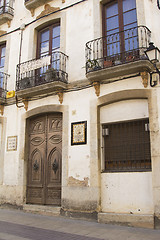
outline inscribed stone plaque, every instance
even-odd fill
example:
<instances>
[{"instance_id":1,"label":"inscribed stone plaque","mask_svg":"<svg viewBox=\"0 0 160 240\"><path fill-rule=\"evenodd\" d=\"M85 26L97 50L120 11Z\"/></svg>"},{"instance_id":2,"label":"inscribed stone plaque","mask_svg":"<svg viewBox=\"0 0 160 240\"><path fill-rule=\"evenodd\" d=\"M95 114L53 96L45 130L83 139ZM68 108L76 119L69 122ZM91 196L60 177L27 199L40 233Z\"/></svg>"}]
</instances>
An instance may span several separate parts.
<instances>
[{"instance_id":1,"label":"inscribed stone plaque","mask_svg":"<svg viewBox=\"0 0 160 240\"><path fill-rule=\"evenodd\" d=\"M17 149L17 136L11 136L7 137L7 151L16 151Z\"/></svg>"}]
</instances>

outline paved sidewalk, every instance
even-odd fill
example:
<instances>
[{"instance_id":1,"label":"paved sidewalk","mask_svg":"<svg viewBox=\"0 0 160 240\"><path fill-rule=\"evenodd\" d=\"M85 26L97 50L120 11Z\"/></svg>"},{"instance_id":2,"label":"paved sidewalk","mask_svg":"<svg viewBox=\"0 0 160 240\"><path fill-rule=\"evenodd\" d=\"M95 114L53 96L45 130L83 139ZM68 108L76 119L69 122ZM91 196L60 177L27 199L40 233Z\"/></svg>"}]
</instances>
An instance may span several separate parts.
<instances>
[{"instance_id":1,"label":"paved sidewalk","mask_svg":"<svg viewBox=\"0 0 160 240\"><path fill-rule=\"evenodd\" d=\"M105 224L99 224L99 223L80 220L71 219L62 217L56 217L44 216L36 214L26 213L20 210L0 209L0 240L100 240L98 239L112 240L160 240L160 230L155 230L139 228L134 228L122 226L113 225Z\"/></svg>"}]
</instances>

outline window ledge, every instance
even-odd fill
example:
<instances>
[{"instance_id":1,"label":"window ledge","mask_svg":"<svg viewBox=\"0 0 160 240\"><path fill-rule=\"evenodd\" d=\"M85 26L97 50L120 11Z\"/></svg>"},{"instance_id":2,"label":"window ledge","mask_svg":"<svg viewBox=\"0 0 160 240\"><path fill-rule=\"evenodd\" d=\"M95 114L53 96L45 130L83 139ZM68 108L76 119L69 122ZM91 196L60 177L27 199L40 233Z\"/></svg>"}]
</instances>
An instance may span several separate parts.
<instances>
[{"instance_id":1,"label":"window ledge","mask_svg":"<svg viewBox=\"0 0 160 240\"><path fill-rule=\"evenodd\" d=\"M19 97L23 98L27 98L39 95L50 93L66 89L68 84L60 81L56 81L48 83L45 84L41 84L41 85L29 88L28 88L21 90L16 91L16 95Z\"/></svg>"},{"instance_id":2,"label":"window ledge","mask_svg":"<svg viewBox=\"0 0 160 240\"><path fill-rule=\"evenodd\" d=\"M116 66L109 67L104 69L102 69L87 73L86 76L91 82L100 81L105 80L111 82L112 80L113 79L117 77L123 77L128 75L137 74L141 72L146 71L150 72L151 71L153 67L151 63L147 60L140 60L134 62L123 64Z\"/></svg>"},{"instance_id":3,"label":"window ledge","mask_svg":"<svg viewBox=\"0 0 160 240\"><path fill-rule=\"evenodd\" d=\"M114 170L103 170L101 171L102 175L104 173L120 173L135 172L150 172L153 170L151 169L147 169L143 168L141 169L128 169L118 170L120 169L116 170L118 169Z\"/></svg>"}]
</instances>

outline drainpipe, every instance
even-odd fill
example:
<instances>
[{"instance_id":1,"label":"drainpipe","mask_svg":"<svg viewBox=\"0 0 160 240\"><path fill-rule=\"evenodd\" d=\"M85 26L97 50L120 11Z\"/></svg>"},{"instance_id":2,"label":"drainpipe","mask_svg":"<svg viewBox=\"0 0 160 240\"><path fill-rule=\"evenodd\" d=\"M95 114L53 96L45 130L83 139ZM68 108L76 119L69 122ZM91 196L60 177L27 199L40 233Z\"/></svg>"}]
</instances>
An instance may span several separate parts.
<instances>
[{"instance_id":1,"label":"drainpipe","mask_svg":"<svg viewBox=\"0 0 160 240\"><path fill-rule=\"evenodd\" d=\"M23 32L25 28L25 24L23 24L20 26L21 34L20 44L19 57L19 67L17 75L18 73L18 79L19 81L20 67L21 60L22 48L23 34ZM24 107L24 105L20 105L19 107L18 103L18 99L17 95L15 96L16 100L16 106L19 108Z\"/></svg>"},{"instance_id":2,"label":"drainpipe","mask_svg":"<svg viewBox=\"0 0 160 240\"><path fill-rule=\"evenodd\" d=\"M23 37L23 32L25 28L25 24L23 24L20 26L21 34L20 46L19 57L19 65L21 61L21 59L22 45Z\"/></svg>"}]
</instances>

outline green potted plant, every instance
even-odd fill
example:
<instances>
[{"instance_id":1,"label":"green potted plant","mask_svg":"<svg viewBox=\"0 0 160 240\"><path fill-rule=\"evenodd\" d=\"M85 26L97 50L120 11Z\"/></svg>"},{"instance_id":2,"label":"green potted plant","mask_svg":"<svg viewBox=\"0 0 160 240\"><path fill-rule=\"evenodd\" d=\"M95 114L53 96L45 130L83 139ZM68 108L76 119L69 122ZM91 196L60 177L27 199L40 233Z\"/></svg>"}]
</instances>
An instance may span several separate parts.
<instances>
[{"instance_id":1,"label":"green potted plant","mask_svg":"<svg viewBox=\"0 0 160 240\"><path fill-rule=\"evenodd\" d=\"M45 73L45 81L48 82L52 81L56 79L57 79L57 71L53 68L48 68Z\"/></svg>"},{"instance_id":2,"label":"green potted plant","mask_svg":"<svg viewBox=\"0 0 160 240\"><path fill-rule=\"evenodd\" d=\"M96 59L90 60L92 59L88 59L86 63L86 67L88 72L99 70L101 69L101 66L100 68L99 63Z\"/></svg>"},{"instance_id":3,"label":"green potted plant","mask_svg":"<svg viewBox=\"0 0 160 240\"><path fill-rule=\"evenodd\" d=\"M34 83L31 78L27 77L22 78L19 82L19 88L22 89L30 88L30 87L34 86Z\"/></svg>"}]
</instances>

